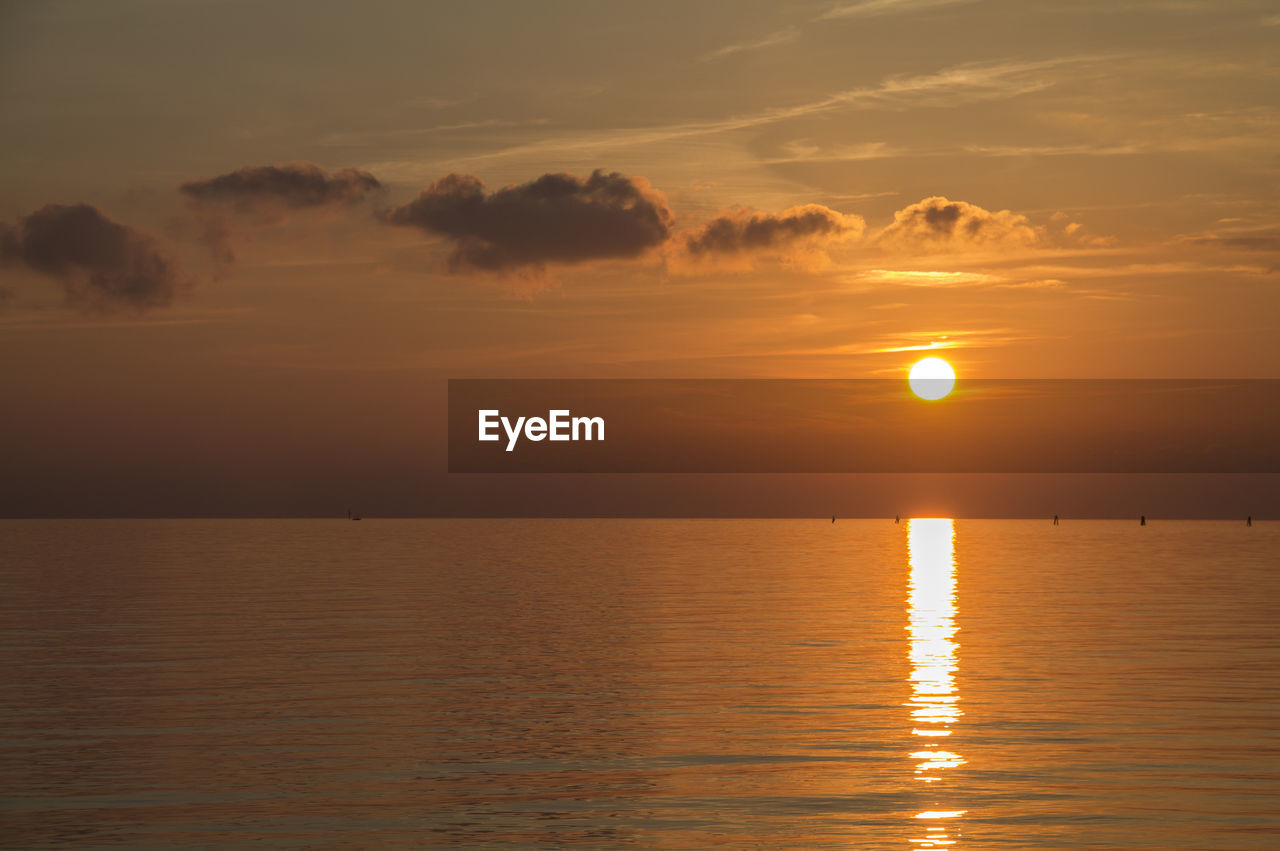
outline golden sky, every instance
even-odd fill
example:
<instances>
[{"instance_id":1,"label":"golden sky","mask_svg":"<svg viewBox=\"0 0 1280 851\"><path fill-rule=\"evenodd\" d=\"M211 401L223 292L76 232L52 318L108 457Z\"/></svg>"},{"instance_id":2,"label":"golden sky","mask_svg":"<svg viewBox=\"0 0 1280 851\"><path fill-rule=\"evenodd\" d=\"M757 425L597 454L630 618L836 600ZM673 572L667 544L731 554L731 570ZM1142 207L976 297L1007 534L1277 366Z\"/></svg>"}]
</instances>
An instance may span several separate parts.
<instances>
[{"instance_id":1,"label":"golden sky","mask_svg":"<svg viewBox=\"0 0 1280 851\"><path fill-rule=\"evenodd\" d=\"M267 512L286 512L324 458L334 499L402 474L400 507L414 512L411 483L441 463L444 377L888 377L902 375L921 349L941 349L963 378L1280 377L1277 186L1280 175L1280 10L1271 2L1163 0L1051 3L968 0L534 4L135 2L5 4L0 14L0 387L8 406L0 437L13 451L0 469L58 514L90 498L65 495L80 482L101 506L127 492L145 514L195 480L229 507L251 486Z\"/></svg>"}]
</instances>

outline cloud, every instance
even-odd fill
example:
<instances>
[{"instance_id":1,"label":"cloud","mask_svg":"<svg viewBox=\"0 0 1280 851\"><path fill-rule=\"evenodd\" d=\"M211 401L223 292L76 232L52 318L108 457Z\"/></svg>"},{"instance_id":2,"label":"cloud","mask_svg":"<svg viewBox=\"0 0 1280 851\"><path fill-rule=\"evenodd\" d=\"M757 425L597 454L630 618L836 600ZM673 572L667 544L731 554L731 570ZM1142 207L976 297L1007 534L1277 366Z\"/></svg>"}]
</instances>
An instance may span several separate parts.
<instances>
[{"instance_id":1,"label":"cloud","mask_svg":"<svg viewBox=\"0 0 1280 851\"><path fill-rule=\"evenodd\" d=\"M1026 217L1006 210L994 212L963 201L952 201L942 196L934 196L903 208L894 214L894 221L875 238L878 245L895 250L953 252L1031 247L1043 243L1043 230L1030 224Z\"/></svg>"},{"instance_id":2,"label":"cloud","mask_svg":"<svg viewBox=\"0 0 1280 851\"><path fill-rule=\"evenodd\" d=\"M528 183L507 186L488 194L478 177L454 173L435 182L416 199L383 215L383 220L392 225L409 226L452 240L453 248L448 261L451 271L485 271L538 270L548 263L573 264L596 260L633 258L667 241L673 218L665 197L644 179L596 170L585 180L569 174L546 174Z\"/></svg>"},{"instance_id":3,"label":"cloud","mask_svg":"<svg viewBox=\"0 0 1280 851\"><path fill-rule=\"evenodd\" d=\"M1046 278L1010 283L997 284L998 287L1008 289L1056 290L1062 290L1068 288L1068 284L1063 280L1055 278Z\"/></svg>"},{"instance_id":4,"label":"cloud","mask_svg":"<svg viewBox=\"0 0 1280 851\"><path fill-rule=\"evenodd\" d=\"M1267 275L1275 272L1264 265L1248 264L1216 264L1182 260L1162 262L1115 263L1112 256L1102 265L1092 266L1049 264L1019 265L1019 273L1030 276L1099 279L1168 277L1186 275L1203 277L1207 275L1231 275L1250 276Z\"/></svg>"},{"instance_id":5,"label":"cloud","mask_svg":"<svg viewBox=\"0 0 1280 851\"><path fill-rule=\"evenodd\" d=\"M805 354L842 356L851 355L882 354L965 348L986 348L1012 345L1036 339L1011 328L991 328L987 329L956 329L911 331L878 335L860 341L785 353L793 355ZM907 305L890 304L876 306L890 309Z\"/></svg>"},{"instance_id":6,"label":"cloud","mask_svg":"<svg viewBox=\"0 0 1280 851\"><path fill-rule=\"evenodd\" d=\"M209 249L216 277L220 277L235 261L235 247L244 225L235 218L247 216L255 228L284 224L293 212L342 209L358 203L383 188L383 184L369 172L356 168L345 168L329 173L312 162L293 163L246 167L210 178L187 181L178 190L190 200L192 209L189 217L173 221L172 229L176 234L194 237Z\"/></svg>"},{"instance_id":7,"label":"cloud","mask_svg":"<svg viewBox=\"0 0 1280 851\"><path fill-rule=\"evenodd\" d=\"M1253 251L1280 251L1280 231L1256 231L1229 235L1211 235L1187 238L1184 240L1193 244Z\"/></svg>"},{"instance_id":8,"label":"cloud","mask_svg":"<svg viewBox=\"0 0 1280 851\"><path fill-rule=\"evenodd\" d=\"M859 216L845 214L821 205L812 204L790 208L778 214L765 213L743 208L722 213L700 228L683 231L676 237L669 259L679 272L688 267L717 266L734 269L748 270L760 258L773 258L802 265L822 265L826 260L826 249L838 243L855 240L861 236L865 228L864 220Z\"/></svg>"},{"instance_id":9,"label":"cloud","mask_svg":"<svg viewBox=\"0 0 1280 851\"><path fill-rule=\"evenodd\" d=\"M1099 157L1122 156L1139 154L1158 149L1133 143L1102 145L1079 144L1075 145L1026 146L1002 145L966 145L962 147L965 152L978 155L996 157L1063 156L1095 156Z\"/></svg>"},{"instance_id":10,"label":"cloud","mask_svg":"<svg viewBox=\"0 0 1280 851\"><path fill-rule=\"evenodd\" d=\"M908 14L945 6L973 3L978 0L861 0L861 2L838 5L814 19L820 21L899 14Z\"/></svg>"},{"instance_id":11,"label":"cloud","mask_svg":"<svg viewBox=\"0 0 1280 851\"><path fill-rule=\"evenodd\" d=\"M735 54L762 49L792 42L798 39L801 33L795 26L789 26L755 40L727 45L703 56L700 61L707 62L713 62Z\"/></svg>"},{"instance_id":12,"label":"cloud","mask_svg":"<svg viewBox=\"0 0 1280 851\"><path fill-rule=\"evenodd\" d=\"M831 147L824 147L796 140L781 144L781 156L761 160L771 164L817 162L849 162L902 156L905 152L890 148L887 143L881 141L850 145L842 145Z\"/></svg>"},{"instance_id":13,"label":"cloud","mask_svg":"<svg viewBox=\"0 0 1280 851\"><path fill-rule=\"evenodd\" d=\"M973 272L901 270L871 269L858 275L858 280L879 284L889 284L916 287L948 287L988 285L997 283L1003 279L998 276L987 273Z\"/></svg>"},{"instance_id":14,"label":"cloud","mask_svg":"<svg viewBox=\"0 0 1280 851\"><path fill-rule=\"evenodd\" d=\"M344 168L328 174L318 165L306 161L285 164L247 167L211 178L189 181L180 185L180 191L194 202L231 205L242 211L254 209L263 205L281 205L287 208L296 209L355 203L383 186L371 173L357 168Z\"/></svg>"},{"instance_id":15,"label":"cloud","mask_svg":"<svg viewBox=\"0 0 1280 851\"><path fill-rule=\"evenodd\" d=\"M1047 89L1058 81L1057 69L1116 62L1116 56L1084 54L1036 61L1012 61L952 66L932 73L889 77L872 86L835 92L807 102L721 118L642 127L630 126L545 138L508 147L464 156L450 162L468 167L495 160L517 157L538 158L576 156L597 156L606 151L641 147L683 139L707 136L772 125L842 110L877 110L928 107L953 109L979 102L1007 99ZM416 161L384 161L377 168L410 175L425 166Z\"/></svg>"},{"instance_id":16,"label":"cloud","mask_svg":"<svg viewBox=\"0 0 1280 851\"><path fill-rule=\"evenodd\" d=\"M63 288L68 303L87 309L102 310L125 308L141 310L170 304L181 285L177 265L164 254L153 238L131 227L111 220L95 207L87 204L65 205L49 204L18 220L17 226L0 225L0 262L17 263L57 280Z\"/></svg>"}]
</instances>

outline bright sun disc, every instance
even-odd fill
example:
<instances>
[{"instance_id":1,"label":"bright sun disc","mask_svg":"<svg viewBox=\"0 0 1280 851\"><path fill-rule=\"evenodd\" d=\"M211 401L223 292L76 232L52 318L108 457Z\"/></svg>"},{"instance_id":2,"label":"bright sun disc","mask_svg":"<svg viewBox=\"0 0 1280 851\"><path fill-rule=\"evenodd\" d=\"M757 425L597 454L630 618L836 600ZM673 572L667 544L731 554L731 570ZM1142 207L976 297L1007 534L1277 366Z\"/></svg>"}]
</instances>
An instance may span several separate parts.
<instances>
[{"instance_id":1,"label":"bright sun disc","mask_svg":"<svg viewBox=\"0 0 1280 851\"><path fill-rule=\"evenodd\" d=\"M927 357L915 363L910 370L908 381L912 392L920 398L931 401L945 398L955 386L955 372L949 363L939 357Z\"/></svg>"}]
</instances>

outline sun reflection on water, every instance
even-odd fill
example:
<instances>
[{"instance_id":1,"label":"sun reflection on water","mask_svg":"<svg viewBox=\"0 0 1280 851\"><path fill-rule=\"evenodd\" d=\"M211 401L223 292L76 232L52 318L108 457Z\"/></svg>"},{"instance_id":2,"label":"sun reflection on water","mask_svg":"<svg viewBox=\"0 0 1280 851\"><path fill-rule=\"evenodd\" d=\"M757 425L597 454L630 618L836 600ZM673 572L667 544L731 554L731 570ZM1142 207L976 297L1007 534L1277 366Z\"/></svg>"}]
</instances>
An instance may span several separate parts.
<instances>
[{"instance_id":1,"label":"sun reflection on water","mask_svg":"<svg viewBox=\"0 0 1280 851\"><path fill-rule=\"evenodd\" d=\"M920 748L909 754L916 763L914 772L917 779L930 784L940 780L942 771L964 765L963 757L943 747L944 740L952 734L952 726L962 714L955 682L956 658L954 524L952 519L910 519L907 524L908 561L910 569L907 630L909 634L912 696L908 704L913 725L912 734L922 739ZM956 841L938 821L962 817L964 810L929 810L917 814L916 819L928 820L925 836L911 840L918 848L951 847Z\"/></svg>"}]
</instances>

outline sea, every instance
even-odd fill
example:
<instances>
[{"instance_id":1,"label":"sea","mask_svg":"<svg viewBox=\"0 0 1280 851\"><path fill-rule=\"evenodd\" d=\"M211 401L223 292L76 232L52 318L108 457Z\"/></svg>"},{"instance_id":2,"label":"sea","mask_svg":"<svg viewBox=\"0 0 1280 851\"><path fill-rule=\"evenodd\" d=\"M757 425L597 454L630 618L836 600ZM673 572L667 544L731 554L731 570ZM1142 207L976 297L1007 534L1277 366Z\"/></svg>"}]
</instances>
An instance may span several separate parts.
<instances>
[{"instance_id":1,"label":"sea","mask_svg":"<svg viewBox=\"0 0 1280 851\"><path fill-rule=\"evenodd\" d=\"M1272 849L1280 847L1280 522L1134 520L806 519L368 519L360 520L0 520L0 845L13 848L409 848Z\"/></svg>"}]
</instances>

